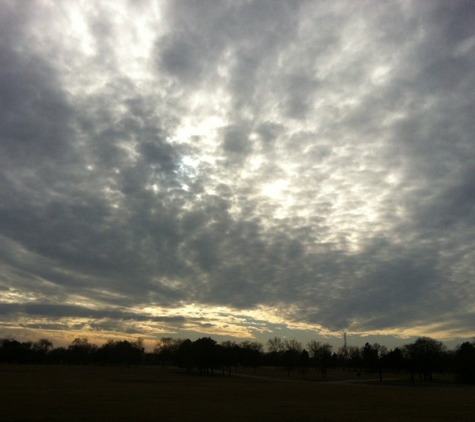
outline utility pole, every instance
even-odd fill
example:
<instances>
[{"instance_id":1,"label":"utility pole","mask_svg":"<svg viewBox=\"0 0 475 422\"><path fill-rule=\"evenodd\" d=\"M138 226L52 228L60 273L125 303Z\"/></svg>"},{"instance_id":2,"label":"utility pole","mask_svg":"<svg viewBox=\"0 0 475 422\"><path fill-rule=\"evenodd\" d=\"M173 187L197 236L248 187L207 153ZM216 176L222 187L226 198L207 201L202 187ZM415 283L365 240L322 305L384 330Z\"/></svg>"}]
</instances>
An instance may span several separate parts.
<instances>
[{"instance_id":1,"label":"utility pole","mask_svg":"<svg viewBox=\"0 0 475 422\"><path fill-rule=\"evenodd\" d=\"M348 359L349 357L347 345L347 336L345 331L343 334L344 343L343 348L343 352L344 366L344 370L348 368L345 367L348 365Z\"/></svg>"}]
</instances>

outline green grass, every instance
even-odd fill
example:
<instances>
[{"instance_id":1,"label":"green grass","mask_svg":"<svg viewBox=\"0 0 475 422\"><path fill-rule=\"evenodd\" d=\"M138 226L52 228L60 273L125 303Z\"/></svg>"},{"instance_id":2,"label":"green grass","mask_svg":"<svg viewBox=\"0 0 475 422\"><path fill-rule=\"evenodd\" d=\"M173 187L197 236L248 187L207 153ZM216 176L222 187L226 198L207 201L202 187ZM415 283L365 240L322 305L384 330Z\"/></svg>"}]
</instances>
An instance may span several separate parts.
<instances>
[{"instance_id":1,"label":"green grass","mask_svg":"<svg viewBox=\"0 0 475 422\"><path fill-rule=\"evenodd\" d=\"M475 390L464 388L426 388L422 386L409 386L395 387L380 385L338 385L313 381L299 382L287 382L282 379L267 380L233 377L223 377L217 372L214 377L201 377L196 374L186 374L179 370L150 367L36 366L0 366L0 420L21 421L120 421L124 420L149 421L349 421L447 421L473 421L475 413ZM258 370L256 375L263 376L265 370ZM294 373L295 380L302 375Z\"/></svg>"}]
</instances>

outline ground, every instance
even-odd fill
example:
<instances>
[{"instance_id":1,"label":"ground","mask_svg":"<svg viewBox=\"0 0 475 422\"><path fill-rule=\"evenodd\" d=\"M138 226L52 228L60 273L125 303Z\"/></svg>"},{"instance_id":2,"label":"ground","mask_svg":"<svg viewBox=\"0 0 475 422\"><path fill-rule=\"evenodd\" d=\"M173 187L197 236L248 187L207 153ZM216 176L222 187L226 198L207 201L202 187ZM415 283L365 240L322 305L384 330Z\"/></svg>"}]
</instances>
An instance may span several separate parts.
<instances>
[{"instance_id":1,"label":"ground","mask_svg":"<svg viewBox=\"0 0 475 422\"><path fill-rule=\"evenodd\" d=\"M290 383L283 372L260 370L255 375L252 370L246 373L264 378L254 378L233 376L224 378L220 373L206 377L187 373L175 368L144 367L52 366L16 366L2 365L0 369L0 421L105 421L279 421L411 421L472 421L475 413L475 389L461 388L448 384L433 384L432 389L422 385L410 386L405 379L383 383L336 383L330 378L330 382L319 382L317 374L310 372L303 381L301 374L294 373ZM334 378L341 380L345 375L337 374ZM267 377L281 375L280 379Z\"/></svg>"}]
</instances>

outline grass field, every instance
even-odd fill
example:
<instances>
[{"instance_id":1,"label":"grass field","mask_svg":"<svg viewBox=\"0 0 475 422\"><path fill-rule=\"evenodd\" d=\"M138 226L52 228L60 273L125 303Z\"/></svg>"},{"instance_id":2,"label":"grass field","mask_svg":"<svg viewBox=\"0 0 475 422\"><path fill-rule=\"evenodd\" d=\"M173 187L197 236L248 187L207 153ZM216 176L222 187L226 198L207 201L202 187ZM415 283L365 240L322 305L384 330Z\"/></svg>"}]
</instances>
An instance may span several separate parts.
<instances>
[{"instance_id":1,"label":"grass field","mask_svg":"<svg viewBox=\"0 0 475 422\"><path fill-rule=\"evenodd\" d=\"M186 374L179 370L154 367L38 366L5 366L0 366L0 421L131 421L358 421L475 421L475 389L451 387L435 384L431 389L421 385L415 387L409 386L406 380L387 382L393 385L344 384L310 381L318 378L314 372L307 374L308 381L302 381L298 374L294 373L289 382L282 373L259 371L256 376L282 376L281 379L258 379L233 376L224 378L219 372L213 377L201 377L195 374ZM345 378L341 374L333 375L338 379Z\"/></svg>"}]
</instances>

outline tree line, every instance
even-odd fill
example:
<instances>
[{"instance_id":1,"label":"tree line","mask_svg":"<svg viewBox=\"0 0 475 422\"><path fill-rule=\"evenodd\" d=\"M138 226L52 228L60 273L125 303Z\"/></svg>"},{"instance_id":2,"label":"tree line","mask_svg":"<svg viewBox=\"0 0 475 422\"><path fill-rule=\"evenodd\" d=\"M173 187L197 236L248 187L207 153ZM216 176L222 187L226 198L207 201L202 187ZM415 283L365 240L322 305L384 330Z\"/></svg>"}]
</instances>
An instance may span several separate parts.
<instances>
[{"instance_id":1,"label":"tree line","mask_svg":"<svg viewBox=\"0 0 475 422\"><path fill-rule=\"evenodd\" d=\"M87 338L77 338L67 347L53 347L53 343L47 339L41 339L35 342L19 342L12 337L0 338L0 363L19 364L126 365L151 364L165 366L177 366L189 372L197 371L202 375L211 375L218 371L227 375L244 368L274 367L286 371L289 376L292 371L299 370L303 378L309 370L318 371L324 379L328 370L335 368L356 372L372 372L378 375L381 381L385 372L408 372L413 384L418 379L428 382L432 381L434 373L454 374L457 382L475 384L475 341L462 343L453 350L448 350L443 343L428 337L420 337L413 342L390 350L377 343L371 344L367 343L361 347L344 345L336 350L329 344L313 340L307 343L305 348L298 340L275 337L268 340L265 348L262 343L247 341L237 343L233 341L225 341L219 344L211 337L203 337L195 340L164 337L156 342L153 352L146 354L142 338L133 341L123 340L110 340L100 346L89 342Z\"/></svg>"}]
</instances>

